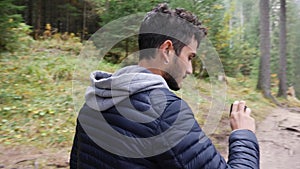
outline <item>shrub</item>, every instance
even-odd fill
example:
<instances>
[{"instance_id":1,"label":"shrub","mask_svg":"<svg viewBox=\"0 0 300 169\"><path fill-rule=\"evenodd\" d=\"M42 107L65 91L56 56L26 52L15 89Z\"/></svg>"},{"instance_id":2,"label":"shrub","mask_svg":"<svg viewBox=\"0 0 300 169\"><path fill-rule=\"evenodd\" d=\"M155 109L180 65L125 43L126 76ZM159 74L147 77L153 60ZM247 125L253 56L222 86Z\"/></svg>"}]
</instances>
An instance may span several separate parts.
<instances>
[{"instance_id":1,"label":"shrub","mask_svg":"<svg viewBox=\"0 0 300 169\"><path fill-rule=\"evenodd\" d=\"M17 51L21 51L28 50L34 41L33 38L29 35L30 31L31 33L30 26L25 24L26 23L19 23L16 27L10 28L8 30L8 37L7 35L4 39L4 50L6 50L12 52Z\"/></svg>"},{"instance_id":2,"label":"shrub","mask_svg":"<svg viewBox=\"0 0 300 169\"><path fill-rule=\"evenodd\" d=\"M30 27L22 22L22 18L20 14L17 14L17 12L22 10L25 7L15 5L13 4L13 0L2 0L0 3L0 24L0 40L1 38L0 45L0 52L4 51L8 51L12 52L16 50L24 50L29 45L27 44L32 42L32 38L28 35L30 32Z\"/></svg>"}]
</instances>

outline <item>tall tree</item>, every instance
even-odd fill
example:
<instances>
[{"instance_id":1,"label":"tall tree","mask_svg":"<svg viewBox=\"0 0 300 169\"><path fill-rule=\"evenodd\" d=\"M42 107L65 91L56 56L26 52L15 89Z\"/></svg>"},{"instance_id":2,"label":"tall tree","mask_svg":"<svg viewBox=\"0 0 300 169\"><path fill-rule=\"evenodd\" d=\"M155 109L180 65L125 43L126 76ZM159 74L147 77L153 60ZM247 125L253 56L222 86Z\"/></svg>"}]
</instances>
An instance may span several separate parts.
<instances>
[{"instance_id":1,"label":"tall tree","mask_svg":"<svg viewBox=\"0 0 300 169\"><path fill-rule=\"evenodd\" d=\"M269 12L269 0L260 0L259 4L260 14L260 50L261 54L259 72L259 76L257 85L257 89L262 90L265 97L268 98L272 98L270 90L270 24L269 19L270 21Z\"/></svg>"},{"instance_id":2,"label":"tall tree","mask_svg":"<svg viewBox=\"0 0 300 169\"><path fill-rule=\"evenodd\" d=\"M23 7L15 5L14 2L14 0L2 0L0 3L0 28L0 51L9 50L8 44L12 43L16 43L16 37L13 32L12 29L18 27L22 20L22 16L16 13L20 11L24 8Z\"/></svg>"},{"instance_id":3,"label":"tall tree","mask_svg":"<svg viewBox=\"0 0 300 169\"><path fill-rule=\"evenodd\" d=\"M122 17L132 18L133 22L136 19L133 19L134 15L132 15L141 12L148 12L159 3L161 3L161 0L144 1L136 0L129 0L125 1L119 0L102 0L96 2L97 6L101 20L100 25L103 26L110 22L121 18ZM137 41L137 36L126 37L122 34L113 33L109 35L111 36L110 40L117 38L118 39L124 39L117 43L110 52L105 55L104 59L110 62L115 63L119 63L125 59L129 54L138 50ZM134 24L130 23L130 19L127 21L121 21L122 25L118 20L117 24L110 28L111 32L115 32L124 30L129 33L130 32L136 32L139 28ZM96 45L100 45L102 44L94 42L97 47L101 48L102 47ZM120 29L121 26L124 29ZM98 38L94 38L95 41Z\"/></svg>"},{"instance_id":4,"label":"tall tree","mask_svg":"<svg viewBox=\"0 0 300 169\"><path fill-rule=\"evenodd\" d=\"M278 75L279 81L279 83L278 96L282 96L282 97L286 98L287 85L286 70L286 65L287 61L286 56L286 0L280 0L280 39L279 43L280 49L280 60L279 65L280 67Z\"/></svg>"},{"instance_id":5,"label":"tall tree","mask_svg":"<svg viewBox=\"0 0 300 169\"><path fill-rule=\"evenodd\" d=\"M299 30L300 24L300 12L299 14L300 8L300 0L296 0L298 1L287 1L287 29L288 27L287 36L287 40L288 38L287 45L288 43L287 49L288 59L287 70L288 83L294 86L296 92L296 96L300 99L300 49L300 45L299 47L300 41L300 34Z\"/></svg>"},{"instance_id":6,"label":"tall tree","mask_svg":"<svg viewBox=\"0 0 300 169\"><path fill-rule=\"evenodd\" d=\"M169 0L170 6L174 8L184 8L192 12L199 17L203 24L208 30L208 38L216 49L220 57L225 69L226 74L231 74L232 70L232 64L228 63L228 61L230 62L231 55L229 43L230 43L230 36L228 22L229 15L226 15L226 2L223 0L209 0L204 1L194 0L184 0L186 1L178 0ZM193 73L201 78L204 78L208 76L205 65L202 62L201 58L197 56L197 58L193 60ZM203 55L207 56L207 52Z\"/></svg>"},{"instance_id":7,"label":"tall tree","mask_svg":"<svg viewBox=\"0 0 300 169\"><path fill-rule=\"evenodd\" d=\"M81 39L83 40L85 35L86 29L86 10L87 12L86 7L87 5L85 0L83 3L83 15L82 13L83 16L82 21L83 19L82 30Z\"/></svg>"}]
</instances>

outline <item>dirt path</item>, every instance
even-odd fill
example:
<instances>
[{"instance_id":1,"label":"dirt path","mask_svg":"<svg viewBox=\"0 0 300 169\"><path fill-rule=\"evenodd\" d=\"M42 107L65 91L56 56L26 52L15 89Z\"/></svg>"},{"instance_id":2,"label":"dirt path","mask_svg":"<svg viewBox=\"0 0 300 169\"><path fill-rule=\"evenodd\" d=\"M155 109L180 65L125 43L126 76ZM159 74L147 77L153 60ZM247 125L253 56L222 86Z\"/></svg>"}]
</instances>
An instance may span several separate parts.
<instances>
[{"instance_id":1,"label":"dirt path","mask_svg":"<svg viewBox=\"0 0 300 169\"><path fill-rule=\"evenodd\" d=\"M23 146L13 147L5 147L0 144L0 169L55 169L59 168L61 169L65 169L69 168L68 162L69 160L69 156L70 148L62 148L58 149L56 148L46 149L42 149L34 147Z\"/></svg>"},{"instance_id":2,"label":"dirt path","mask_svg":"<svg viewBox=\"0 0 300 169\"><path fill-rule=\"evenodd\" d=\"M276 109L261 123L257 129L257 136L260 143L261 159L261 169L300 169L300 112L292 112L282 109Z\"/></svg>"}]
</instances>

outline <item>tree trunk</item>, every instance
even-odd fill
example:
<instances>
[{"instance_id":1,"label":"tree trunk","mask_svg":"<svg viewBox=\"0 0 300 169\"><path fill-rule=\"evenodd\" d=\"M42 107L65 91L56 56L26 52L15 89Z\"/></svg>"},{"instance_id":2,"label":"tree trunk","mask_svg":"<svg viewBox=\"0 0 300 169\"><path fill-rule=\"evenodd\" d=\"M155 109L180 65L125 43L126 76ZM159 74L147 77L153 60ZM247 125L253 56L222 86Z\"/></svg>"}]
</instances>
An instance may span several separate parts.
<instances>
[{"instance_id":1,"label":"tree trunk","mask_svg":"<svg viewBox=\"0 0 300 169\"><path fill-rule=\"evenodd\" d=\"M86 27L86 1L83 1L83 6L84 4L83 11L83 23L82 30L81 41L83 41L85 37Z\"/></svg>"},{"instance_id":2,"label":"tree trunk","mask_svg":"<svg viewBox=\"0 0 300 169\"><path fill-rule=\"evenodd\" d=\"M280 49L280 60L279 65L280 67L278 76L279 80L279 85L278 96L281 96L285 98L287 97L286 95L287 87L286 68L286 28L286 0L280 0L280 39L279 43Z\"/></svg>"},{"instance_id":3,"label":"tree trunk","mask_svg":"<svg viewBox=\"0 0 300 169\"><path fill-rule=\"evenodd\" d=\"M257 89L262 90L265 97L268 98L272 98L270 90L270 24L269 19L270 21L269 12L269 0L260 0L259 8L260 10L260 50L261 54L259 72L259 78L258 80Z\"/></svg>"},{"instance_id":4,"label":"tree trunk","mask_svg":"<svg viewBox=\"0 0 300 169\"><path fill-rule=\"evenodd\" d=\"M41 30L41 26L42 14L42 1L40 0L38 0L37 5L37 29L40 30Z\"/></svg>"},{"instance_id":5,"label":"tree trunk","mask_svg":"<svg viewBox=\"0 0 300 169\"><path fill-rule=\"evenodd\" d=\"M41 33L41 7L42 3L41 0L37 0L36 5L35 3L36 7L36 11L34 17L36 19L35 22L36 27L35 28L35 39L39 39L39 37Z\"/></svg>"},{"instance_id":6,"label":"tree trunk","mask_svg":"<svg viewBox=\"0 0 300 169\"><path fill-rule=\"evenodd\" d=\"M24 19L25 23L29 25L31 20L31 15L30 11L33 10L31 8L31 4L30 0L25 0L25 4L26 8L24 11Z\"/></svg>"}]
</instances>

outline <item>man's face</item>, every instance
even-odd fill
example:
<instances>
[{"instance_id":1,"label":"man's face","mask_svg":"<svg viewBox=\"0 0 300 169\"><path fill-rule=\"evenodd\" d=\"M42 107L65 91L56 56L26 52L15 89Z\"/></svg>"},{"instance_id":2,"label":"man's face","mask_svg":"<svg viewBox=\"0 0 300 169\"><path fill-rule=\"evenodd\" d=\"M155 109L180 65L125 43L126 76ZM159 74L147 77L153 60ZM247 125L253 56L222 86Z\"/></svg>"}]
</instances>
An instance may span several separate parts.
<instances>
[{"instance_id":1,"label":"man's face","mask_svg":"<svg viewBox=\"0 0 300 169\"><path fill-rule=\"evenodd\" d=\"M190 41L192 42L186 46L183 47L179 56L173 55L171 61L166 69L167 74L163 75L166 80L169 86L172 90L179 90L182 86L183 79L189 74L193 72L192 64L192 60L196 55L197 46L197 42L194 38Z\"/></svg>"}]
</instances>

